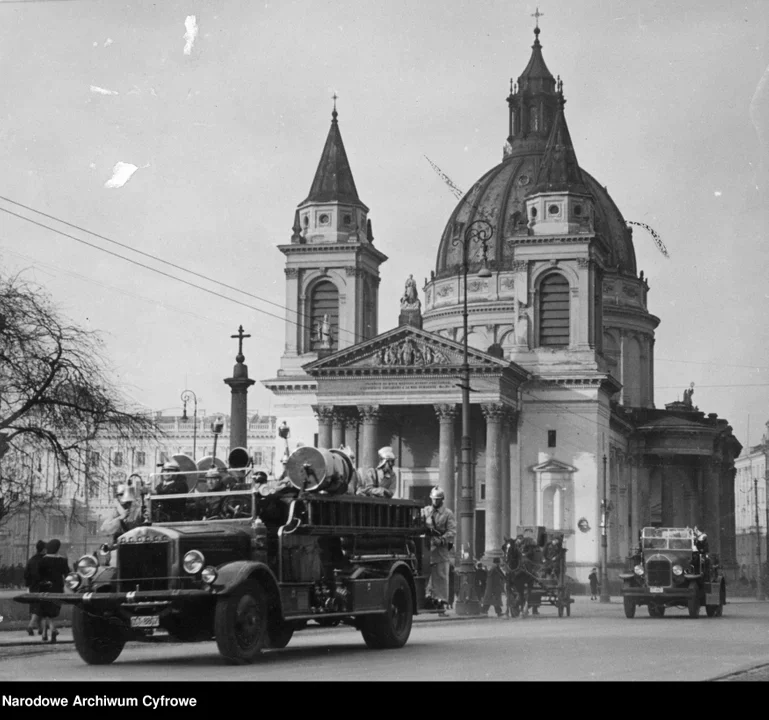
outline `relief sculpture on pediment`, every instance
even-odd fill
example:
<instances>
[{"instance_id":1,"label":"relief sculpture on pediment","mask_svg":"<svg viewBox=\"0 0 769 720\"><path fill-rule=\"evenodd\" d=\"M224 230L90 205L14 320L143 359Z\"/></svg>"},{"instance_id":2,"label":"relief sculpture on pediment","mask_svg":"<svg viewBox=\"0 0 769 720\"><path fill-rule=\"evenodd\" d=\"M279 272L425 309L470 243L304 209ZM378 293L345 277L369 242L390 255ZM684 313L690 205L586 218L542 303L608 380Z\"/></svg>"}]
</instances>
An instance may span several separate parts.
<instances>
[{"instance_id":1,"label":"relief sculpture on pediment","mask_svg":"<svg viewBox=\"0 0 769 720\"><path fill-rule=\"evenodd\" d=\"M444 364L448 363L449 359L444 352L435 349L428 345L419 343L408 338L398 343L381 348L376 355L376 364L384 366L406 366Z\"/></svg>"}]
</instances>

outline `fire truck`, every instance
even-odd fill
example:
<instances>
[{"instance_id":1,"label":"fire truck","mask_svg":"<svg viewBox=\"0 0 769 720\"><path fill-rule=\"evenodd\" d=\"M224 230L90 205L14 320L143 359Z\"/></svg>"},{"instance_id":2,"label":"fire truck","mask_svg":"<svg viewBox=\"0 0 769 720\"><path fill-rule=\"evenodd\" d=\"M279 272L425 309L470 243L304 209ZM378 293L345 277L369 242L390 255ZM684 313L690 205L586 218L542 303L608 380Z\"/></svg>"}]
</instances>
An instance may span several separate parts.
<instances>
[{"instance_id":1,"label":"fire truck","mask_svg":"<svg viewBox=\"0 0 769 720\"><path fill-rule=\"evenodd\" d=\"M327 625L342 623L359 630L368 648L401 648L409 640L413 615L426 610L426 586L430 571L427 533L419 501L342 494L355 471L349 457L340 451L302 447L292 454L287 463L288 478L254 485L240 462L233 463L233 451L226 469L237 482L229 489L212 493L199 470L177 473L186 476L189 492L147 496L147 522L118 536L115 543L79 560L63 594L25 594L15 599L23 604L48 600L73 605L73 632L76 649L85 663L97 665L115 662L128 641L147 640L162 629L178 641L215 640L221 655L232 664L255 662L263 650L286 648L294 633L314 622Z\"/></svg>"},{"instance_id":2,"label":"fire truck","mask_svg":"<svg viewBox=\"0 0 769 720\"><path fill-rule=\"evenodd\" d=\"M649 616L662 619L667 608L674 607L687 609L690 617L698 618L703 605L708 617L721 617L726 600L726 584L717 555L709 553L707 537L695 528L666 528L645 527L641 531L640 544L630 559L630 571L619 575L623 583L622 591L624 611L627 618L634 618L638 606L647 605Z\"/></svg>"}]
</instances>

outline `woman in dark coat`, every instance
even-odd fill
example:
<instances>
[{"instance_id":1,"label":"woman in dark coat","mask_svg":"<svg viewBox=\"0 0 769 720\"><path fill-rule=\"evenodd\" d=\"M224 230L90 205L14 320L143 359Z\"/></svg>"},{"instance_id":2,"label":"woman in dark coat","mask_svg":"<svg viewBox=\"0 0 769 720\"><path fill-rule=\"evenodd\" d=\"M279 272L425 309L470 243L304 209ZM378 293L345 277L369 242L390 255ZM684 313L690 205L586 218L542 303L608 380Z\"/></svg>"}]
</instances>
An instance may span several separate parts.
<instances>
[{"instance_id":1,"label":"woman in dark coat","mask_svg":"<svg viewBox=\"0 0 769 720\"><path fill-rule=\"evenodd\" d=\"M597 568L593 568L588 578L590 586L591 596L591 600L595 600L598 599L599 585L598 577Z\"/></svg>"},{"instance_id":2,"label":"woman in dark coat","mask_svg":"<svg viewBox=\"0 0 769 720\"><path fill-rule=\"evenodd\" d=\"M25 583L31 594L39 591L39 577L38 566L40 561L45 554L47 545L45 541L38 540L36 544L36 554L28 561L24 577ZM40 603L34 603L29 605L30 613L30 620L27 629L28 635L33 636L36 627L41 635L44 628L40 614Z\"/></svg>"},{"instance_id":3,"label":"woman in dark coat","mask_svg":"<svg viewBox=\"0 0 769 720\"><path fill-rule=\"evenodd\" d=\"M64 593L64 578L69 572L69 567L66 559L58 555L61 544L57 538L48 542L46 549L46 554L40 561L38 565L39 585L40 592L59 593ZM49 628L51 632L50 642L55 644L58 634L55 624L55 619L60 615L60 603L45 601L40 604L40 614L43 624L43 634L42 641L47 643Z\"/></svg>"}]
</instances>

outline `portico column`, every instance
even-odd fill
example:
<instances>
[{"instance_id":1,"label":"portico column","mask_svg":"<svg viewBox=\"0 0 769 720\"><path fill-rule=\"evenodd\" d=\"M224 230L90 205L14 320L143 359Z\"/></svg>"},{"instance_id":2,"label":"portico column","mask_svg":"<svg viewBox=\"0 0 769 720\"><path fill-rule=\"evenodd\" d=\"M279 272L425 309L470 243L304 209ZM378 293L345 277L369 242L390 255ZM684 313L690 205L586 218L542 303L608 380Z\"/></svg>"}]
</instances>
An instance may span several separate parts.
<instances>
[{"instance_id":1,"label":"portico column","mask_svg":"<svg viewBox=\"0 0 769 720\"><path fill-rule=\"evenodd\" d=\"M342 413L338 411L334 411L332 418L332 445L329 447L340 448L344 443L344 437L345 419Z\"/></svg>"},{"instance_id":2,"label":"portico column","mask_svg":"<svg viewBox=\"0 0 769 720\"><path fill-rule=\"evenodd\" d=\"M490 560L494 557L501 557L502 533L502 497L501 474L500 470L501 428L502 419L505 412L505 406L498 404L486 404L481 406L486 422L486 500L485 558Z\"/></svg>"},{"instance_id":3,"label":"portico column","mask_svg":"<svg viewBox=\"0 0 769 720\"><path fill-rule=\"evenodd\" d=\"M345 437L344 442L346 446L353 450L356 454L356 466L359 460L358 437L357 428L358 430L358 419L348 414L345 420Z\"/></svg>"},{"instance_id":4,"label":"portico column","mask_svg":"<svg viewBox=\"0 0 769 720\"><path fill-rule=\"evenodd\" d=\"M512 408L508 408L503 418L501 460L502 506L502 536L509 536L514 534L514 530L511 526L512 485L511 468L511 445L517 432L518 414Z\"/></svg>"},{"instance_id":5,"label":"portico column","mask_svg":"<svg viewBox=\"0 0 769 720\"><path fill-rule=\"evenodd\" d=\"M379 405L369 405L359 407L359 411L362 421L362 437L361 460L360 467L364 469L375 468L378 463L378 444L379 422L381 415L381 411Z\"/></svg>"},{"instance_id":6,"label":"portico column","mask_svg":"<svg viewBox=\"0 0 769 720\"><path fill-rule=\"evenodd\" d=\"M456 404L443 404L433 406L439 421L440 432L439 439L439 483L445 493L445 506L456 513L456 490L455 485L456 481L455 466L455 420L458 413Z\"/></svg>"},{"instance_id":7,"label":"portico column","mask_svg":"<svg viewBox=\"0 0 769 720\"><path fill-rule=\"evenodd\" d=\"M707 529L702 529L708 536L710 552L721 554L721 524L720 501L720 477L722 464L718 461L712 461L710 465L707 480L707 484L705 489L708 509L707 516L709 525Z\"/></svg>"},{"instance_id":8,"label":"portico column","mask_svg":"<svg viewBox=\"0 0 769 720\"><path fill-rule=\"evenodd\" d=\"M319 426L318 439L318 444L319 448L328 449L332 447L332 429L333 407L329 406L314 406L314 410L317 417Z\"/></svg>"}]
</instances>

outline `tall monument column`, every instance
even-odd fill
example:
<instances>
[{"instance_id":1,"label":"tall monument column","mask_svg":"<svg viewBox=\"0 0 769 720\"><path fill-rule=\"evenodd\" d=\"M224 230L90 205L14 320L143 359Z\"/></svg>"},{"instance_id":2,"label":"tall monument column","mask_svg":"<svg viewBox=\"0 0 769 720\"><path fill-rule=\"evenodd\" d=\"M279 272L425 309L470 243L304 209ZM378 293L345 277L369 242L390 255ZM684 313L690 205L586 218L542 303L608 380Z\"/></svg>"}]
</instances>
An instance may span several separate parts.
<instances>
[{"instance_id":1,"label":"tall monument column","mask_svg":"<svg viewBox=\"0 0 769 720\"><path fill-rule=\"evenodd\" d=\"M456 495L455 448L455 420L458 414L456 404L441 404L434 407L439 420L440 433L439 438L439 483L445 493L445 506L456 513Z\"/></svg>"},{"instance_id":2,"label":"tall monument column","mask_svg":"<svg viewBox=\"0 0 769 720\"><path fill-rule=\"evenodd\" d=\"M485 557L489 560L495 557L501 557L502 536L503 532L502 523L502 490L500 460L501 440L501 427L502 419L505 413L505 407L500 404L483 404L482 409L486 422L486 518L485 539Z\"/></svg>"},{"instance_id":3,"label":"tall monument column","mask_svg":"<svg viewBox=\"0 0 769 720\"><path fill-rule=\"evenodd\" d=\"M233 372L233 377L223 380L231 389L230 450L239 447L248 448L248 427L247 396L248 388L256 382L248 378L248 369L244 362L245 358L242 352L243 339L251 337L245 333L241 324L238 334L230 336L239 340L239 348Z\"/></svg>"}]
</instances>

